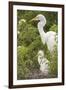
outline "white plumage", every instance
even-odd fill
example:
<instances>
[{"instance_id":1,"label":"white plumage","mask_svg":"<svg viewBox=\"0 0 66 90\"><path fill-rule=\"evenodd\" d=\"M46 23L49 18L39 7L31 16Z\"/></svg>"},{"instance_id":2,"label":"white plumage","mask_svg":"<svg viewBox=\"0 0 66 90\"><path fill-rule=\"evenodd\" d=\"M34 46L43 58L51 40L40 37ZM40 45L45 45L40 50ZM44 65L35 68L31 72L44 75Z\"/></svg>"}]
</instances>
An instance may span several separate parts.
<instances>
[{"instance_id":1,"label":"white plumage","mask_svg":"<svg viewBox=\"0 0 66 90\"><path fill-rule=\"evenodd\" d=\"M42 50L39 50L38 55L38 62L40 66L40 70L44 75L48 75L49 73L49 63L50 63L44 56L44 54Z\"/></svg>"},{"instance_id":2,"label":"white plumage","mask_svg":"<svg viewBox=\"0 0 66 90\"><path fill-rule=\"evenodd\" d=\"M46 23L46 19L45 16L44 16L41 14L37 15L34 19L33 17L32 21L35 20L39 20L38 24L38 28L41 38L43 44L45 44L46 43L49 51L52 52L54 49L55 44L56 46L56 39L57 35L56 37L56 32L52 31L49 31L45 33L43 29L43 27L44 27Z\"/></svg>"}]
</instances>

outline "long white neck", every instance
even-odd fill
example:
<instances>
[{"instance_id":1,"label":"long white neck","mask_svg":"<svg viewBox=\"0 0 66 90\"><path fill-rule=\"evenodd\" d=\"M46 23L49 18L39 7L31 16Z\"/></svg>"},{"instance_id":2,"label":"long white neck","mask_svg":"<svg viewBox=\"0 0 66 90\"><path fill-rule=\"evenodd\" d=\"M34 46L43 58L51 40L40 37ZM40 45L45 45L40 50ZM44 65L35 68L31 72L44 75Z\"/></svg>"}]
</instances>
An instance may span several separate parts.
<instances>
[{"instance_id":1,"label":"long white neck","mask_svg":"<svg viewBox=\"0 0 66 90\"><path fill-rule=\"evenodd\" d=\"M45 42L46 34L43 29L44 26L44 22L39 22L38 24L38 28L41 39L43 44L45 44L46 40Z\"/></svg>"}]
</instances>

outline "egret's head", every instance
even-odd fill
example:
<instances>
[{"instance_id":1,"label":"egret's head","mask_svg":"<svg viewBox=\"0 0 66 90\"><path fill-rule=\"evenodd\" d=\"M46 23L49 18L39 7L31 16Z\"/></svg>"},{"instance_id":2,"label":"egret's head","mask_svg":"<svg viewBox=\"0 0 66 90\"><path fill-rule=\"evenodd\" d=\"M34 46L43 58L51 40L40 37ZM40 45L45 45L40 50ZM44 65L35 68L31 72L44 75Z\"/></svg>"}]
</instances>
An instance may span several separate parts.
<instances>
[{"instance_id":1,"label":"egret's head","mask_svg":"<svg viewBox=\"0 0 66 90\"><path fill-rule=\"evenodd\" d=\"M38 56L40 57L44 57L44 52L41 50L38 51Z\"/></svg>"},{"instance_id":2,"label":"egret's head","mask_svg":"<svg viewBox=\"0 0 66 90\"><path fill-rule=\"evenodd\" d=\"M32 21L38 21L43 22L44 26L46 23L46 19L44 15L40 14L39 13L36 17L31 20Z\"/></svg>"}]
</instances>

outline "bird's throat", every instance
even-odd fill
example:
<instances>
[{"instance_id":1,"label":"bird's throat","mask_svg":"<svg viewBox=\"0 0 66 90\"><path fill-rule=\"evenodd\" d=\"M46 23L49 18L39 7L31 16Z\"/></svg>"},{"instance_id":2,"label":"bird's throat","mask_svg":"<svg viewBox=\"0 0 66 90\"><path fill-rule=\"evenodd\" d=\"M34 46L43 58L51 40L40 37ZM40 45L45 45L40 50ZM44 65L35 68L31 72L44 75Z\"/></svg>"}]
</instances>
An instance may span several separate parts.
<instances>
[{"instance_id":1,"label":"bird's throat","mask_svg":"<svg viewBox=\"0 0 66 90\"><path fill-rule=\"evenodd\" d=\"M43 44L45 44L46 33L44 32L43 27L44 27L42 23L38 23L38 28L41 39Z\"/></svg>"}]
</instances>

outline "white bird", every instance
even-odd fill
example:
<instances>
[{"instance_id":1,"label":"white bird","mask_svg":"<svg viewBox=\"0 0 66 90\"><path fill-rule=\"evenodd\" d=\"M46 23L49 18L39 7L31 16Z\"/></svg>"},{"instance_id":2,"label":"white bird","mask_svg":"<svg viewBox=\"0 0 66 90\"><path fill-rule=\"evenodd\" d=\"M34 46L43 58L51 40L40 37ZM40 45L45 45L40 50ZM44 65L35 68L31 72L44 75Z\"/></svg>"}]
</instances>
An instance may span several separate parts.
<instances>
[{"instance_id":1,"label":"white bird","mask_svg":"<svg viewBox=\"0 0 66 90\"><path fill-rule=\"evenodd\" d=\"M48 75L49 73L49 67L50 69L49 64L50 63L44 56L44 54L42 50L39 50L38 55L38 62L40 66L40 70L44 75Z\"/></svg>"},{"instance_id":2,"label":"white bird","mask_svg":"<svg viewBox=\"0 0 66 90\"><path fill-rule=\"evenodd\" d=\"M49 51L52 52L54 49L55 44L56 46L56 39L57 35L56 37L56 32L52 31L45 32L43 29L43 28L46 24L46 20L45 16L44 16L41 14L38 15L30 21L39 20L38 24L38 28L41 38L43 44L45 44L46 43Z\"/></svg>"}]
</instances>

